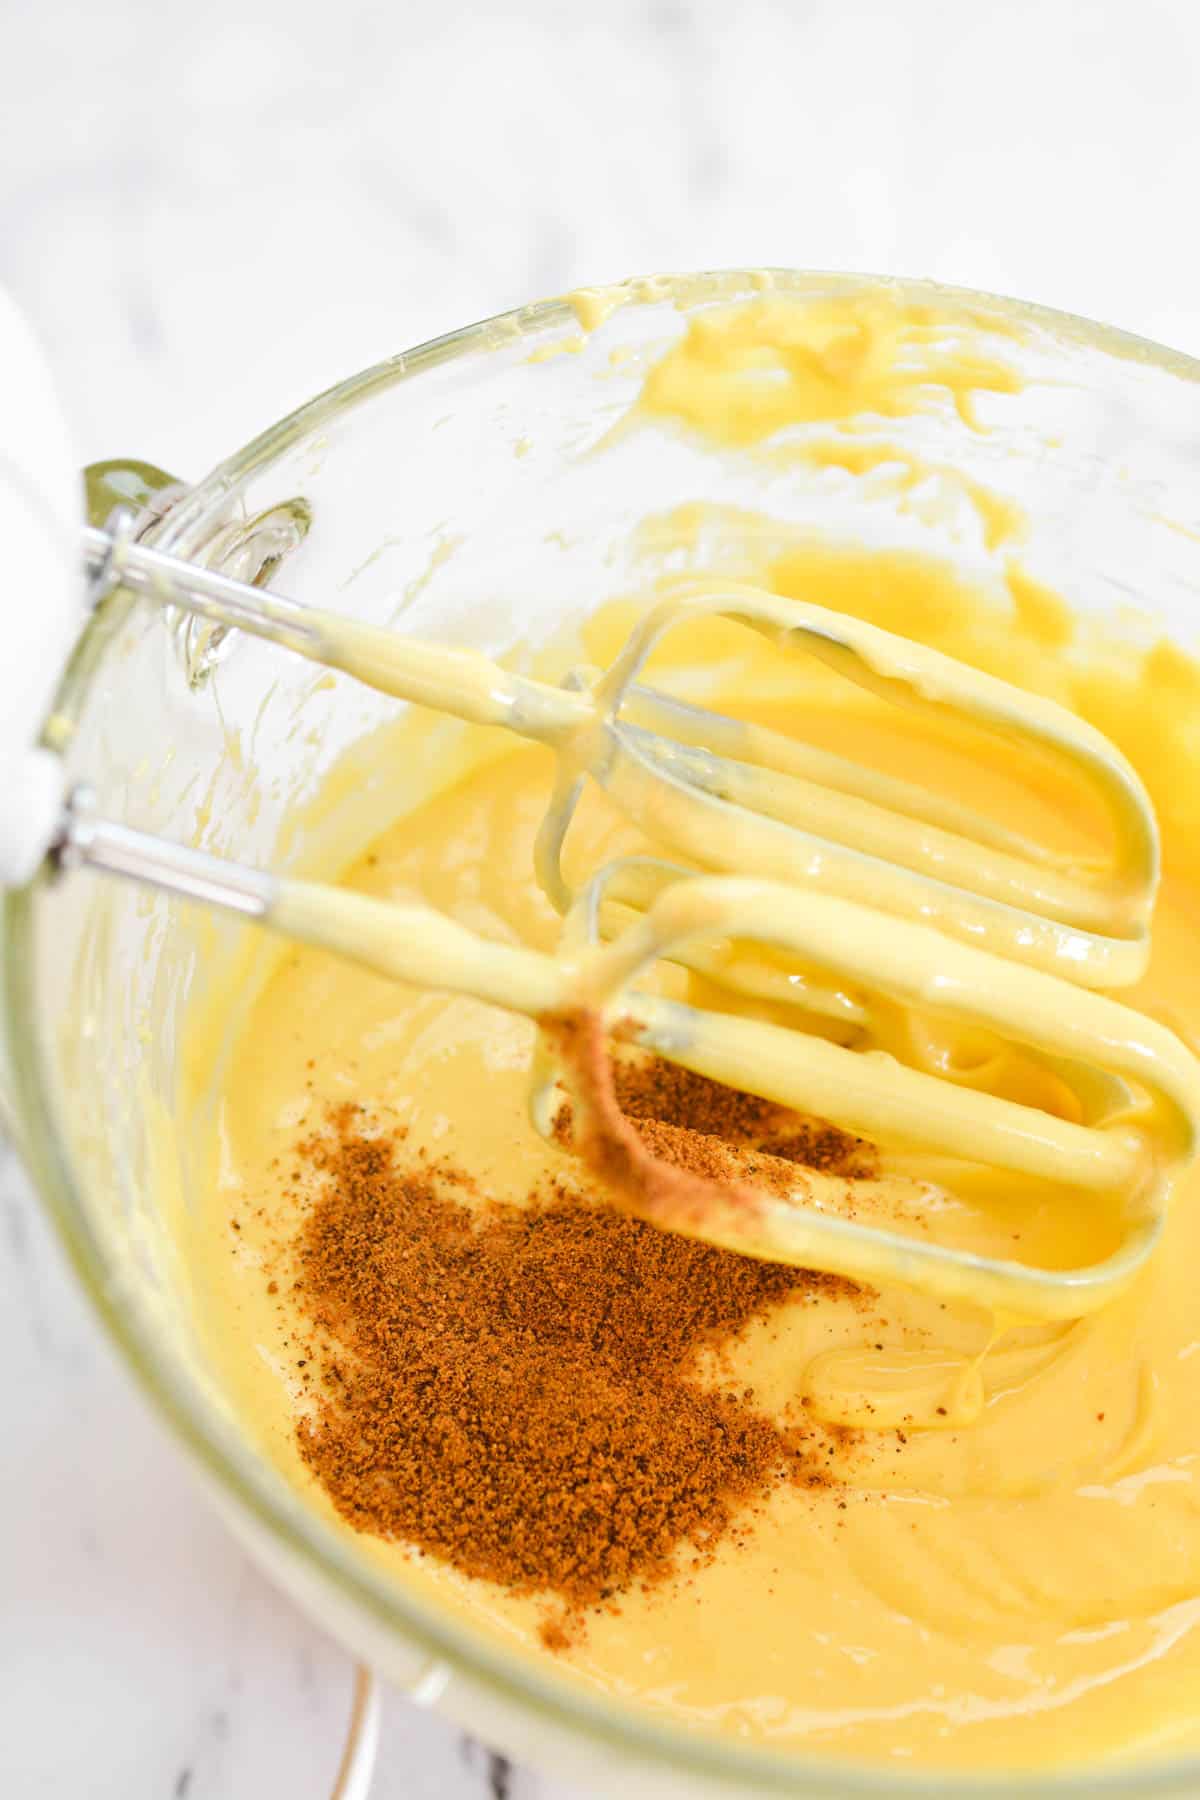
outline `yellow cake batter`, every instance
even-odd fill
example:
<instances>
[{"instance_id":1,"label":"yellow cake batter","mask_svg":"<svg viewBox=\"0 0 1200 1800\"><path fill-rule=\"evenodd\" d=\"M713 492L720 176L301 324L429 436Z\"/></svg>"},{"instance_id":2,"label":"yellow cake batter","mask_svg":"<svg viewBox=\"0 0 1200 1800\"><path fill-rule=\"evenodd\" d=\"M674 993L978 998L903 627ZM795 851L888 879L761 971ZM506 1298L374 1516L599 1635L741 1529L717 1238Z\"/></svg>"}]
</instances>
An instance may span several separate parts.
<instances>
[{"instance_id":1,"label":"yellow cake batter","mask_svg":"<svg viewBox=\"0 0 1200 1800\"><path fill-rule=\"evenodd\" d=\"M554 1660L572 1678L677 1720L786 1748L909 1765L1036 1766L1146 1753L1200 1743L1200 1314L1193 1293L1200 1252L1200 1177L1180 1184L1162 1248L1124 1294L1086 1321L1007 1328L982 1309L883 1285L868 1308L833 1294L787 1306L750 1328L719 1378L752 1385L764 1410L784 1419L804 1400L815 1417L860 1432L829 1489L775 1491L744 1542L723 1542L712 1562L590 1617L584 1637ZM222 1071L210 1197L185 1244L211 1354L239 1417L314 1508L346 1530L298 1454L294 1426L304 1402L287 1311L266 1288L288 1207L294 1143L341 1103L472 1173L482 1190L519 1203L543 1173L570 1171L570 1155L536 1138L525 1118L533 1026L505 1011L389 981L315 950L284 954ZM1008 616L947 567L912 554L808 543L758 562L762 584L875 620L1072 704L1117 738L1156 798L1167 857L1147 975L1120 997L1191 1036L1200 1035L1195 799L1170 778L1200 687L1187 659L1164 647L1133 664L1078 651L1066 609L1010 559ZM947 342L935 319L882 298L804 311L777 299L693 326L645 386L647 413L773 455L786 426L904 415L947 398L970 424L977 392L1011 392L1017 378L1003 361ZM560 923L532 877L532 846L552 767L549 752L470 726L466 776L429 771L430 800L393 822L343 882L369 895L424 901L498 942L553 949ZM717 624L687 639L688 675L716 669L724 702L774 726L803 712L805 738L978 803L1067 852L1093 841L1071 788L1021 757L924 725L817 668L799 673ZM360 1546L390 1571L504 1637L516 1656L540 1657L541 1606L364 1536ZM1113 1219L1045 1186L1012 1199L1010 1186L976 1176L983 1231L1017 1219L1046 1258L1107 1253ZM571 837L572 866L581 871L640 844L635 830L593 794ZM1017 1057L990 1074L995 1091L1062 1110L1054 1085ZM596 620L588 652L603 662L630 618L627 603ZM1020 536L999 503L984 520L992 549ZM770 392L737 386L737 371L767 366ZM884 1143L884 1166L913 1173L911 1154ZM838 449L809 442L792 453L837 461ZM579 309L585 328L607 315L595 296ZM948 1038L922 1054L971 1052ZM936 1035L937 1024L914 1014L907 1028ZM210 1073L200 1052L191 1065L202 1088Z\"/></svg>"}]
</instances>

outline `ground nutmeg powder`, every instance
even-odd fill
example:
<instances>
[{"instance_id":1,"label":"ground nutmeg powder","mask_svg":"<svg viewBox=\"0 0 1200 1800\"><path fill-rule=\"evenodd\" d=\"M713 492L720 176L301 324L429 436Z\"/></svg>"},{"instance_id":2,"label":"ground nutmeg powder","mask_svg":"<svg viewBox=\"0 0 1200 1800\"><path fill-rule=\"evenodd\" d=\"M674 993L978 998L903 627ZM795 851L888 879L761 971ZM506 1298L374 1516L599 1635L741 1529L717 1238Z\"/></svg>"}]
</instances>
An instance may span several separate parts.
<instances>
[{"instance_id":1,"label":"ground nutmeg powder","mask_svg":"<svg viewBox=\"0 0 1200 1800\"><path fill-rule=\"evenodd\" d=\"M699 1379L700 1351L733 1339L750 1320L811 1290L857 1292L836 1278L743 1258L665 1230L562 1183L513 1205L479 1195L464 1172L408 1155L401 1135L367 1136L353 1107L301 1147L321 1178L297 1240L295 1299L311 1330L312 1407L297 1424L302 1455L350 1525L416 1546L467 1574L565 1602L566 1616L668 1576L683 1544L705 1554L731 1529L743 1508L781 1481L828 1482L828 1447L810 1430L786 1429L756 1410L753 1395L716 1392ZM812 1130L778 1109L653 1059L621 1068L616 1088L622 1110L662 1159L734 1180L741 1158L802 1162L806 1142L824 1166L860 1167L866 1147L825 1127ZM542 1631L552 1649L569 1641L561 1611Z\"/></svg>"}]
</instances>

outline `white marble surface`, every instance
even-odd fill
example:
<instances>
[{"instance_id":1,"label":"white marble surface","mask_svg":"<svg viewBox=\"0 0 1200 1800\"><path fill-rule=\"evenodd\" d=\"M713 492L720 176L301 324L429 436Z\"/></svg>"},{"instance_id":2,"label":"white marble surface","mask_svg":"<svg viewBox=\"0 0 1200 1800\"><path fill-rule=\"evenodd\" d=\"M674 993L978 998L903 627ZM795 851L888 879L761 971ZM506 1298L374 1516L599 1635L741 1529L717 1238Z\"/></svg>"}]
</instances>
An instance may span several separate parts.
<instances>
[{"instance_id":1,"label":"white marble surface","mask_svg":"<svg viewBox=\"0 0 1200 1800\"><path fill-rule=\"evenodd\" d=\"M612 0L592 9L561 0L243 5L117 0L93 9L10 0L0 8L0 275L40 322L60 371L83 459L131 453L191 476L320 385L436 331L566 285L658 268L770 262L894 270L1031 295L1200 351L1200 238L1193 223L1200 161L1200 7L1188 0L1019 0L962 7L949 0ZM85 1311L14 1158L0 1160L0 1357L5 1397L0 1519L0 1794L123 1800L234 1800L268 1794L318 1800L330 1787L349 1700L349 1661L254 1572L217 1523ZM497 1796L565 1800L564 1788L500 1765L394 1697L386 1711L377 1800Z\"/></svg>"}]
</instances>

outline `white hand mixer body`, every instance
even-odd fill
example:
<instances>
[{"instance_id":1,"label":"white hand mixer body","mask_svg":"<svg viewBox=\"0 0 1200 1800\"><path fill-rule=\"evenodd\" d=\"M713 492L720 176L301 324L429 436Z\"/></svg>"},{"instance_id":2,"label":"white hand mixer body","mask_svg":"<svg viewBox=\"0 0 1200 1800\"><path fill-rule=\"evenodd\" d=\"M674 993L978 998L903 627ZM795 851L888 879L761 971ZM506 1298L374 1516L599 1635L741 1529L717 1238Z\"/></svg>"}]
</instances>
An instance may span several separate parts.
<instances>
[{"instance_id":1,"label":"white hand mixer body","mask_svg":"<svg viewBox=\"0 0 1200 1800\"><path fill-rule=\"evenodd\" d=\"M4 653L0 660L0 887L30 880L61 824L65 779L59 759L37 743L70 650L83 624L85 593L80 584L77 544L81 484L52 382L35 338L8 296L0 289L0 477L0 533L5 544Z\"/></svg>"},{"instance_id":2,"label":"white hand mixer body","mask_svg":"<svg viewBox=\"0 0 1200 1800\"><path fill-rule=\"evenodd\" d=\"M116 585L254 633L404 699L548 742L558 753L558 781L537 844L538 878L567 919L557 957L487 941L427 908L395 905L258 871L103 820L67 791L57 757L36 743L83 612L74 476L49 384L28 331L0 299L0 376L20 404L6 409L0 452L0 527L17 549L8 609L16 653L5 659L0 769L0 882L26 882L48 854L63 866L85 864L243 913L404 980L469 994L551 1025L577 1012L625 1027L643 1047L714 1078L857 1131L1124 1200L1125 1231L1117 1250L1085 1268L1050 1269L984 1256L837 1216L839 1181L805 1170L794 1198L657 1220L750 1254L870 1279L892 1278L1029 1317L1071 1317L1102 1304L1140 1267L1160 1237L1172 1185L1198 1145L1200 1067L1171 1032L1094 990L1135 980L1146 964L1159 858L1152 810L1135 772L1102 736L1065 710L861 622L747 587L683 587L647 614L612 667L592 682L559 688L515 675L475 653L423 644L264 592L137 545L126 525L84 535L83 559L104 592ZM1111 821L1114 851L1107 865L1072 863L940 796L638 684L644 661L670 628L713 612L736 619L785 646L806 648L876 693L1025 742L1080 773ZM633 985L661 957L713 972L735 990L773 993L770 965L721 954L729 940L796 958L802 972L782 985L801 1011L836 1013L874 995L989 1029L1076 1078L1088 1123L1077 1123L780 1025L667 1001ZM647 833L691 866L637 858L608 866L573 896L561 868L562 842L588 776ZM550 1126L551 1029L536 1065L532 1113L543 1132ZM889 1177L878 1178L869 1197L887 1197Z\"/></svg>"}]
</instances>

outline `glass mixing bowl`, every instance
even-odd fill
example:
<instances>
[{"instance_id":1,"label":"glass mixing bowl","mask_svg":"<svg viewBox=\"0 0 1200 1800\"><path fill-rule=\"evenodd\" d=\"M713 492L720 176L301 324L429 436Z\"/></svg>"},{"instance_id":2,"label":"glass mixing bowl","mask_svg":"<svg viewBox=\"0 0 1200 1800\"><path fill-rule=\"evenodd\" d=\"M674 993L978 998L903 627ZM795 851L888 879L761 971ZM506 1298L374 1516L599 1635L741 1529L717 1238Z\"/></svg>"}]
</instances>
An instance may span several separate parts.
<instances>
[{"instance_id":1,"label":"glass mixing bowl","mask_svg":"<svg viewBox=\"0 0 1200 1800\"><path fill-rule=\"evenodd\" d=\"M796 470L718 451L678 431L620 428L648 367L701 307L748 298L767 285L801 297L851 293L872 285L858 276L738 272L630 285L594 333L583 333L572 305L552 300L452 334L359 375L283 420L193 488L166 490L144 512L146 536L171 551L410 633L519 656L667 566L736 566L737 515L764 513L783 527L899 537L987 571L987 531L947 493L897 492L885 478ZM78 875L7 895L3 907L4 1022L15 1128L42 1195L101 1319L253 1553L302 1604L391 1679L510 1753L627 1795L1008 1793L1009 1780L862 1769L820 1758L772 1753L663 1723L523 1662L395 1583L308 1510L238 1428L192 1328L188 1276L171 1244L170 1210L189 1201L186 1133L167 1154L180 1077L181 1021L237 951L242 928L115 883ZM94 786L103 814L254 862L292 868L351 857L405 804L405 772L370 753L396 705L255 641L213 638L119 592L91 620L63 682L52 727L74 777ZM887 424L887 439L1016 501L1030 518L1022 561L1083 611L1107 615L1136 638L1163 631L1190 648L1200 616L1200 363L1087 322L1004 300L899 282L898 297L1020 332L1006 346L1026 377L1021 392L982 394L973 424L947 404ZM1027 1793L1195 1793L1200 1761L1021 1778ZM729 534L696 532L688 542L638 526L698 500L729 508ZM339 785L344 803L293 821L339 761L359 775ZM145 470L109 468L97 488L145 500L156 482Z\"/></svg>"}]
</instances>

